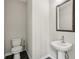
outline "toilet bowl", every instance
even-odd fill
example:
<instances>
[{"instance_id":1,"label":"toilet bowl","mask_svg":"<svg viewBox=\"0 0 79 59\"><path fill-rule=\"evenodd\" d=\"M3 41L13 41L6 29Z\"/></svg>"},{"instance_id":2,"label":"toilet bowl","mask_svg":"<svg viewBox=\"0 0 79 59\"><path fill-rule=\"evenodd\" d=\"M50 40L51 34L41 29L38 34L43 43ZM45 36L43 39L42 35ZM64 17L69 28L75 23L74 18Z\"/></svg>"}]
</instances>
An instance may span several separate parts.
<instances>
[{"instance_id":1,"label":"toilet bowl","mask_svg":"<svg viewBox=\"0 0 79 59\"><path fill-rule=\"evenodd\" d=\"M13 49L12 47L11 51L14 55L14 59L20 59L20 52L22 51L21 40L22 39L12 39L12 43Z\"/></svg>"}]
</instances>

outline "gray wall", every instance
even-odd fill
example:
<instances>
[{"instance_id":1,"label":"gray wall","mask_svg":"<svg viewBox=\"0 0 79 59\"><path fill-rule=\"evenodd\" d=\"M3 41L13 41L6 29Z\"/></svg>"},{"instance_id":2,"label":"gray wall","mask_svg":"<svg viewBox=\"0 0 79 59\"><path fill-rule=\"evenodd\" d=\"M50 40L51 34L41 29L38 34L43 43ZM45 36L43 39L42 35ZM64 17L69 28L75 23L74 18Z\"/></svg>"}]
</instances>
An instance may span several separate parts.
<instances>
[{"instance_id":1,"label":"gray wall","mask_svg":"<svg viewBox=\"0 0 79 59\"><path fill-rule=\"evenodd\" d=\"M75 59L75 33L73 32L62 32L58 31L60 32L56 31L56 5L59 4L65 0L51 0L49 1L50 3L50 20L49 18L50 22L50 42L54 40L59 40L63 34L65 37L65 41L69 42L73 44L73 48L72 49L69 53L69 58L71 59ZM50 45L50 52L52 56L56 57L56 52Z\"/></svg>"},{"instance_id":2,"label":"gray wall","mask_svg":"<svg viewBox=\"0 0 79 59\"><path fill-rule=\"evenodd\" d=\"M26 40L26 27L27 29L26 24L27 20L26 22L27 18L27 13L26 4L18 0L5 0L5 20L4 18L5 24L5 31L4 29L5 33L5 38L4 36L5 40L4 38L5 46L4 44L5 48L4 46L4 52L7 53L11 51L11 39L17 38L21 38L25 40Z\"/></svg>"},{"instance_id":3,"label":"gray wall","mask_svg":"<svg viewBox=\"0 0 79 59\"><path fill-rule=\"evenodd\" d=\"M28 0L27 3L27 8L26 6L27 10L27 15L28 13L27 18L27 23L26 21L27 25L26 26L28 27L26 28L27 30L26 34L27 34L26 38L27 37L26 45L26 49L30 59L32 58L32 0Z\"/></svg>"}]
</instances>

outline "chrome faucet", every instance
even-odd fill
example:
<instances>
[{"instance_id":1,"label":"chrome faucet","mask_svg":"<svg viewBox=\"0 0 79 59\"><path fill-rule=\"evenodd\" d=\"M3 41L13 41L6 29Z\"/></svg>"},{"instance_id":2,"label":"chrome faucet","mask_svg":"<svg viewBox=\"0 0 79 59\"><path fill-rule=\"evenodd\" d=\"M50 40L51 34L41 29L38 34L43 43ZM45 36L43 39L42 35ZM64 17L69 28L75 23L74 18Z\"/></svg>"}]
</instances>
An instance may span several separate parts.
<instances>
[{"instance_id":1,"label":"chrome faucet","mask_svg":"<svg viewBox=\"0 0 79 59\"><path fill-rule=\"evenodd\" d=\"M64 42L65 44L64 40L64 36L63 35L61 39L63 44Z\"/></svg>"}]
</instances>

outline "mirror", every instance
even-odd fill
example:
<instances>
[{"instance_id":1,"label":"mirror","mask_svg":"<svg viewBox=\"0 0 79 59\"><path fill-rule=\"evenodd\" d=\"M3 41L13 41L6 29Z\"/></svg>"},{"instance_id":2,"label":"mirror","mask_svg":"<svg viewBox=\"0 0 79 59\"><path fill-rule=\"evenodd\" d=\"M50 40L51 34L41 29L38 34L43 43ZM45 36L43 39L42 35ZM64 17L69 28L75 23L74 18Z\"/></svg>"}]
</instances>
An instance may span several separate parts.
<instances>
[{"instance_id":1,"label":"mirror","mask_svg":"<svg viewBox=\"0 0 79 59\"><path fill-rule=\"evenodd\" d=\"M74 2L75 4L74 0L73 1L69 0L65 1L65 2L61 4L56 6L56 30L59 31L64 31L71 32L75 32L75 13L74 9L75 11Z\"/></svg>"}]
</instances>

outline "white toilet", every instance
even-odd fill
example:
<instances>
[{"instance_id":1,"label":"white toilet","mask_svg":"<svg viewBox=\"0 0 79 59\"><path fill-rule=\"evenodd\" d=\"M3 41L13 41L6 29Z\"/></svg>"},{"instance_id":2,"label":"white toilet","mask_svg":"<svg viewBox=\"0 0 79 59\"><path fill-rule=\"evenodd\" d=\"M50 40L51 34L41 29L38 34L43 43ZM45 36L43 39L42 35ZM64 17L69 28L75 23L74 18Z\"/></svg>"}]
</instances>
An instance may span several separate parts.
<instances>
[{"instance_id":1,"label":"white toilet","mask_svg":"<svg viewBox=\"0 0 79 59\"><path fill-rule=\"evenodd\" d=\"M11 51L14 55L14 59L20 59L20 52L22 51L21 40L22 39L12 39L12 43L13 49L12 47Z\"/></svg>"}]
</instances>

